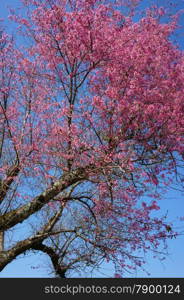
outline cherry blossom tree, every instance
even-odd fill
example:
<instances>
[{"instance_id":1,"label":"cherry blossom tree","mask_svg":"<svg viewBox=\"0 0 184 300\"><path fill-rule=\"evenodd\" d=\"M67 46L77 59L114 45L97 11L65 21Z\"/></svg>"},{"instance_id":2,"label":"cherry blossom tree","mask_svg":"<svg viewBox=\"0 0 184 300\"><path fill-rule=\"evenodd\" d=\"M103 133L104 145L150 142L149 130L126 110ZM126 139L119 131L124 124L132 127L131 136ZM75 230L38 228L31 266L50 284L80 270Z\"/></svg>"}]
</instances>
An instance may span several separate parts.
<instances>
[{"instance_id":1,"label":"cherry blossom tree","mask_svg":"<svg viewBox=\"0 0 184 300\"><path fill-rule=\"evenodd\" d=\"M27 253L41 251L49 256L57 276L64 277L86 270L98 270L103 262L113 262L116 276L124 276L125 271L144 266L144 256L136 255L140 251L144 254L151 251L157 255L160 251L161 243L165 247L168 238L176 237L177 233L165 216L161 217L156 212L159 208L159 199L175 180L182 185L183 179L181 171L184 148L184 54L169 38L177 26L176 16L166 23L159 21L164 14L164 9L155 7L146 11L145 15L137 21L133 21L135 8L139 1L125 1L121 2L88 0L24 0L24 17L12 13L11 18L19 24L18 32L29 41L28 45L17 48L13 39L2 32L0 42L0 174L0 270L2 270L19 255ZM22 237L16 238L16 234L22 227L26 229ZM123 10L124 5L128 5L128 12ZM12 234L12 242L7 238Z\"/></svg>"}]
</instances>

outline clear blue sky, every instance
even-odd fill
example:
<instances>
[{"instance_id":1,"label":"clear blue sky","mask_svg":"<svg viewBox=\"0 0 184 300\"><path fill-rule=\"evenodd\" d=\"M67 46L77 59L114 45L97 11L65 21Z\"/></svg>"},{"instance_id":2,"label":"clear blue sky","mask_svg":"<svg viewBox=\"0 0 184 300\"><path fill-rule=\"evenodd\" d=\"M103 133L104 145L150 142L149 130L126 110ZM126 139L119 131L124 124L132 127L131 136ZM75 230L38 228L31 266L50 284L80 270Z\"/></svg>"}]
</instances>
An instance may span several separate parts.
<instances>
[{"instance_id":1,"label":"clear blue sky","mask_svg":"<svg viewBox=\"0 0 184 300\"><path fill-rule=\"evenodd\" d=\"M184 235L177 238L168 241L168 248L169 254L165 261L161 262L148 256L147 263L144 268L149 271L151 277L184 277ZM32 254L18 258L12 263L7 266L0 274L0 277L51 277L49 265L50 264L46 256L38 253L39 254ZM175 191L171 191L166 195L164 199L160 201L161 212L164 214L168 210L168 216L169 220L173 221L176 227L179 226L178 230L184 230L184 222L180 224L177 222L177 218L184 216L184 196L179 192ZM13 31L13 25L6 19L9 13L7 7L8 6L16 7L20 5L20 0L7 0L0 2L0 19L4 19L7 26L8 31L11 32ZM182 27L179 32L179 36L177 38L181 48L184 49L184 19L182 19L181 22ZM148 277L145 272L139 271L136 273L132 274L126 277ZM104 265L103 272L107 277L110 273L111 266ZM105 277L101 273L96 273L96 277ZM180 8L184 8L184 4L181 0ZM161 1L154 1L165 4L166 0ZM150 1L146 0L145 3ZM183 228L181 227L183 224Z\"/></svg>"}]
</instances>

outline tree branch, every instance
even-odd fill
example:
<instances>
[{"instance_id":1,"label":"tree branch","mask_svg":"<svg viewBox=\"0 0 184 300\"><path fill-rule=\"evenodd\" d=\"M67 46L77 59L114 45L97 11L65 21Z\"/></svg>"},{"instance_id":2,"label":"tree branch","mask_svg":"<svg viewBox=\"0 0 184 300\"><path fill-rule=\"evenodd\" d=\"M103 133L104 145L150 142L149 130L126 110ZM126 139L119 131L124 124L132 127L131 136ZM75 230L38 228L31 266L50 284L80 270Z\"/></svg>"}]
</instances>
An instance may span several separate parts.
<instances>
[{"instance_id":1,"label":"tree branch","mask_svg":"<svg viewBox=\"0 0 184 300\"><path fill-rule=\"evenodd\" d=\"M46 204L61 192L70 186L76 183L77 182L84 180L87 178L86 168L79 168L75 170L68 173L68 172L63 174L63 175L59 180L55 182L53 186L47 189L42 193L38 196L36 197L30 202L24 205L1 216L0 217L0 231L6 230L14 226L19 223L23 222L26 219L33 214L38 211Z\"/></svg>"},{"instance_id":2,"label":"tree branch","mask_svg":"<svg viewBox=\"0 0 184 300\"><path fill-rule=\"evenodd\" d=\"M7 174L7 178L1 181L0 182L0 204L1 204L5 197L11 185L15 178L18 174L20 170L20 168L18 164L14 164L16 165L11 166L8 171Z\"/></svg>"},{"instance_id":3,"label":"tree branch","mask_svg":"<svg viewBox=\"0 0 184 300\"><path fill-rule=\"evenodd\" d=\"M32 249L41 251L45 253L49 256L51 260L56 274L59 275L60 278L66 278L65 274L68 268L66 267L68 266L61 266L63 265L59 263L60 256L50 247L47 246L40 242L32 247Z\"/></svg>"},{"instance_id":4,"label":"tree branch","mask_svg":"<svg viewBox=\"0 0 184 300\"><path fill-rule=\"evenodd\" d=\"M64 232L68 232L68 230L67 229L61 230L57 232L52 232L52 230L54 226L57 222L61 216L63 211L63 207L61 206L59 210L51 217L44 227L33 236L17 243L14 247L5 252L6 251L1 251L0 256L1 260L0 261L0 271L9 263L19 255L23 253L28 250L33 249L39 244L43 242L43 240L52 235Z\"/></svg>"}]
</instances>

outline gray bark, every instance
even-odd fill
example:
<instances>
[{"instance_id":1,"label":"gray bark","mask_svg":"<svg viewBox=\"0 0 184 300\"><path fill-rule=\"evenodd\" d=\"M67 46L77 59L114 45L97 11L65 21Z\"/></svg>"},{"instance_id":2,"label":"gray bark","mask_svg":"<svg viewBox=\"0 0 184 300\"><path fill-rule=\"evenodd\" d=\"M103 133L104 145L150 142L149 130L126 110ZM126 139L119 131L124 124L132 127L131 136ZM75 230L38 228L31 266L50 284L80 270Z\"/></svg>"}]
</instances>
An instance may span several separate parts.
<instances>
[{"instance_id":1,"label":"gray bark","mask_svg":"<svg viewBox=\"0 0 184 300\"><path fill-rule=\"evenodd\" d=\"M0 231L0 252L4 251L4 231Z\"/></svg>"}]
</instances>

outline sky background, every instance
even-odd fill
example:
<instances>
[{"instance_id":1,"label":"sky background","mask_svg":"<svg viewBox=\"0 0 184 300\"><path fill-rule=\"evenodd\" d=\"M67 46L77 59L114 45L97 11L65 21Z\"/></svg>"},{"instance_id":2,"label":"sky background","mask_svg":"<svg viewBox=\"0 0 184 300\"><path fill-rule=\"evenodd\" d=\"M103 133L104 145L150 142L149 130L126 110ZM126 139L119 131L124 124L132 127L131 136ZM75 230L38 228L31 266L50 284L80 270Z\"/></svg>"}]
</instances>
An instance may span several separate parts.
<instances>
[{"instance_id":1,"label":"sky background","mask_svg":"<svg viewBox=\"0 0 184 300\"><path fill-rule=\"evenodd\" d=\"M161 262L157 259L153 259L151 256L147 256L147 264L143 267L151 274L149 276L144 272L140 270L135 273L129 274L125 277L179 277L184 277L184 234L175 239L169 240L168 243L168 254L165 260ZM8 265L0 274L0 278L5 277L51 277L54 275L50 273L50 265L49 261L45 255L37 253L19 257L13 262ZM179 231L184 231L184 222L179 222L180 217L184 217L184 196L180 191L169 191L159 203L160 207L160 214L164 214L168 212L168 218L175 226ZM16 7L20 6L20 1L16 0L8 0L4 1L0 0L0 19L4 19L4 24L6 25L8 32L12 33L15 29L14 25L8 21L8 16L9 14L7 6ZM184 49L184 18L182 17L180 22L181 26L180 30L178 30L177 34L174 38L176 39L181 49ZM95 273L95 277L108 277L111 272L111 265L104 264L101 273ZM145 3L149 3L149 0L142 2L141 8L145 8ZM180 0L180 8L184 8L184 2ZM164 5L167 0L160 0L159 3ZM156 4L159 1L155 1Z\"/></svg>"}]
</instances>

